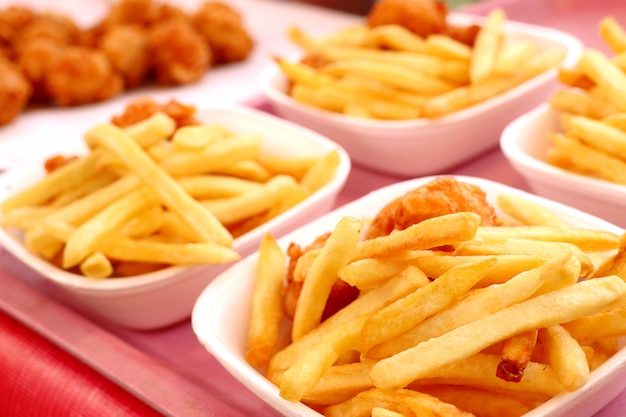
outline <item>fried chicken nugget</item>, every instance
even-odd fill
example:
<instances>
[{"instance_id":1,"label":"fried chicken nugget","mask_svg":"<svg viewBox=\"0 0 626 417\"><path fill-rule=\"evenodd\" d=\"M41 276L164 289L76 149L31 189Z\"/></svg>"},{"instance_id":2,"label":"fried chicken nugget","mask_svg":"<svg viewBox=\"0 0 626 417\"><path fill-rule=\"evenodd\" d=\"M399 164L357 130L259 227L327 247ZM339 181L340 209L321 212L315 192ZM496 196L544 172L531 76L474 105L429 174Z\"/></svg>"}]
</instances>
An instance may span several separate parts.
<instances>
[{"instance_id":1,"label":"fried chicken nugget","mask_svg":"<svg viewBox=\"0 0 626 417\"><path fill-rule=\"evenodd\" d=\"M29 82L22 74L16 65L10 61L5 59L0 59L0 125L4 125L12 121L21 113L28 103L32 90Z\"/></svg>"},{"instance_id":2,"label":"fried chicken nugget","mask_svg":"<svg viewBox=\"0 0 626 417\"><path fill-rule=\"evenodd\" d=\"M136 25L123 25L111 29L104 34L100 39L98 45L99 49L103 51L111 62L113 66L121 75L124 80L125 88L132 88L138 86L145 78L150 65L150 61L148 47L148 36L146 30Z\"/></svg>"},{"instance_id":3,"label":"fried chicken nugget","mask_svg":"<svg viewBox=\"0 0 626 417\"><path fill-rule=\"evenodd\" d=\"M58 44L55 40L44 38L34 39L23 43L17 53L16 64L20 70L32 86L32 95L31 100L41 102L45 101L49 98L45 86L45 78L48 71L60 57L62 52L63 46Z\"/></svg>"},{"instance_id":4,"label":"fried chicken nugget","mask_svg":"<svg viewBox=\"0 0 626 417\"><path fill-rule=\"evenodd\" d=\"M60 106L71 106L99 102L113 97L123 92L123 79L114 69L111 63L102 51L90 48L70 46L63 49L58 59L54 61L48 70L44 79L46 91L50 98Z\"/></svg>"},{"instance_id":5,"label":"fried chicken nugget","mask_svg":"<svg viewBox=\"0 0 626 417\"><path fill-rule=\"evenodd\" d=\"M480 187L467 183L458 181L455 177L442 176L416 189L411 191L389 203L379 211L366 231L365 238L372 238L390 234L394 230L401 230L427 219L447 214L466 211L478 214L481 218L481 225L496 225L498 220L495 210L486 199L486 194Z\"/></svg>"},{"instance_id":6,"label":"fried chicken nugget","mask_svg":"<svg viewBox=\"0 0 626 417\"><path fill-rule=\"evenodd\" d=\"M214 60L215 64L234 62L244 60L254 48L254 42L244 26L242 18L238 12L225 3L213 1L205 1L192 16L193 21L196 28L206 40L213 52Z\"/></svg>"},{"instance_id":7,"label":"fried chicken nugget","mask_svg":"<svg viewBox=\"0 0 626 417\"><path fill-rule=\"evenodd\" d=\"M445 3L434 0L380 0L374 4L367 17L367 22L370 27L373 27L390 24L398 24L423 37L425 37L431 34L442 33L446 30L446 20L448 11Z\"/></svg>"},{"instance_id":8,"label":"fried chicken nugget","mask_svg":"<svg viewBox=\"0 0 626 417\"><path fill-rule=\"evenodd\" d=\"M210 49L206 45L203 38L193 27L190 23L182 19L170 19L152 26L148 34L148 49L151 60L150 67L154 71L157 83L164 85L175 85L193 82L200 79L212 64L212 55Z\"/></svg>"}]
</instances>

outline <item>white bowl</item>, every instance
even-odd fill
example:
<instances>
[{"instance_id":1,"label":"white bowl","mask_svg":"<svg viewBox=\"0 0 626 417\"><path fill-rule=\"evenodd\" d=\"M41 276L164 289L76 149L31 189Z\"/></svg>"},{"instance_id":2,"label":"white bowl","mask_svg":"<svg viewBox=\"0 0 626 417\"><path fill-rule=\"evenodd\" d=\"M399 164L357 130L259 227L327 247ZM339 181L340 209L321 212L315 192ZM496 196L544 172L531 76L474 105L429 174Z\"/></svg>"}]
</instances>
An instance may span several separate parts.
<instances>
[{"instance_id":1,"label":"white bowl","mask_svg":"<svg viewBox=\"0 0 626 417\"><path fill-rule=\"evenodd\" d=\"M54 284L69 303L89 313L113 323L137 329L151 329L172 324L190 316L195 300L208 283L230 265L217 265L186 267L174 267L133 277L105 280L93 280L64 271L35 256L26 249L17 233L0 228L0 245L27 267L35 271ZM351 167L350 158L341 147L319 134L260 111L237 106L213 107L199 110L197 116L203 122L219 124L234 132L261 134L263 141L262 152L286 156L320 156L332 150L338 150L341 160L339 167L333 179L311 196L288 211L234 240L233 248L244 257L256 249L261 239L269 231L280 235L332 209L339 191L343 188ZM0 176L0 202L16 191L40 179L44 175L40 163L22 170L16 170ZM59 149L58 152L73 151L81 149ZM33 271L24 271L25 275Z\"/></svg>"},{"instance_id":2,"label":"white bowl","mask_svg":"<svg viewBox=\"0 0 626 417\"><path fill-rule=\"evenodd\" d=\"M557 85L557 69L549 70L506 92L486 101L435 120L420 119L392 121L368 120L327 111L297 102L286 93L287 80L276 64L263 69L259 79L260 89L278 115L324 134L344 147L350 155L354 163L378 171L402 177L409 177L439 173L497 146L501 132L508 122L543 102ZM564 65L574 65L582 51L582 43L570 35L556 30L517 22L507 21L504 26L507 37L532 40L541 49L553 49L567 52ZM481 17L461 14L450 14L450 21L464 25L483 22Z\"/></svg>"},{"instance_id":3,"label":"white bowl","mask_svg":"<svg viewBox=\"0 0 626 417\"><path fill-rule=\"evenodd\" d=\"M192 313L192 327L199 341L231 374L280 413L287 417L303 416L320 417L320 414L301 403L293 403L280 398L277 387L246 362L244 358L255 268L259 253L255 253L237 263L209 284L199 297ZM587 384L577 391L558 395L526 415L528 417L588 417L605 405L622 390L623 384L616 381L626 377L626 348L622 350L593 372ZM347 205L341 207L279 239L278 243L284 250L291 241L306 245L323 231L330 231L342 217L348 215L370 219L385 203L433 179L432 176L402 182L383 188ZM622 229L603 220L570 207L494 182L478 178L457 176L459 180L476 184L486 191L490 202L494 205L496 196L504 193L524 196L542 204L572 226L623 233Z\"/></svg>"},{"instance_id":4,"label":"white bowl","mask_svg":"<svg viewBox=\"0 0 626 417\"><path fill-rule=\"evenodd\" d=\"M511 164L526 180L534 192L540 195L580 209L626 228L626 186L568 171L550 164L546 160L547 151L551 145L547 134L551 132L562 132L562 128L558 119L558 112L550 108L549 104L544 104L518 118L509 124L503 132L500 143L502 151Z\"/></svg>"}]
</instances>

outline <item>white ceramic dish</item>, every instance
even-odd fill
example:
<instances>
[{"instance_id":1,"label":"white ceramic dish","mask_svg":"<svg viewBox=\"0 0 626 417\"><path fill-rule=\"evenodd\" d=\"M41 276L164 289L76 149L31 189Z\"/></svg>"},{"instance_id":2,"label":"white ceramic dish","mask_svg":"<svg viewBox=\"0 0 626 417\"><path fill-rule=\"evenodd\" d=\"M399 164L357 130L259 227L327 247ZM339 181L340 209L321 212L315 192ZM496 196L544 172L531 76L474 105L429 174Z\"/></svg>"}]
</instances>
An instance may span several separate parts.
<instances>
[{"instance_id":1,"label":"white ceramic dish","mask_svg":"<svg viewBox=\"0 0 626 417\"><path fill-rule=\"evenodd\" d=\"M552 165L546 162L547 151L551 144L548 137L548 133L562 131L558 118L558 113L546 103L511 122L505 129L501 137L501 148L504 154L511 164L526 180L534 192L540 195L572 206L605 219L622 227L626 227L626 186L570 172Z\"/></svg>"},{"instance_id":2,"label":"white ceramic dish","mask_svg":"<svg viewBox=\"0 0 626 417\"><path fill-rule=\"evenodd\" d=\"M225 269L228 265L186 267L174 267L159 271L129 278L105 280L91 280L56 268L47 262L31 254L24 246L17 233L0 228L0 246L28 267L44 277L57 286L70 303L89 313L113 323L137 329L150 329L165 326L189 317L196 299L207 283ZM233 248L243 256L253 252L264 235L270 231L280 235L332 209L337 195L345 183L351 166L347 153L339 146L321 135L263 112L238 106L199 109L198 118L206 123L217 123L234 132L260 134L263 139L262 152L270 154L289 156L322 155L334 149L339 152L341 159L340 165L333 179L309 198L281 215L236 239ZM15 170L0 176L0 201L44 175L40 163L34 163L24 170ZM73 151L78 149L59 149L58 152Z\"/></svg>"},{"instance_id":3,"label":"white ceramic dish","mask_svg":"<svg viewBox=\"0 0 626 417\"><path fill-rule=\"evenodd\" d=\"M260 89L271 104L275 112L282 117L322 133L343 146L349 153L354 163L378 171L403 177L408 177L440 173L496 146L502 130L508 122L543 102L557 85L555 69L545 72L522 84L496 97L436 120L377 121L342 115L299 103L286 94L287 79L276 65L270 65L261 72L259 79ZM505 30L508 37L532 40L541 49L553 49L567 52L563 65L570 65L576 62L582 51L582 42L567 34L556 30L507 20ZM482 18L463 14L450 14L450 21L463 25L482 22Z\"/></svg>"},{"instance_id":4,"label":"white ceramic dish","mask_svg":"<svg viewBox=\"0 0 626 417\"><path fill-rule=\"evenodd\" d=\"M258 252L237 263L209 284L199 297L192 313L192 326L198 339L232 375L284 416L293 417L299 416L320 417L319 413L300 403L291 403L279 397L277 388L244 360L253 279ZM626 348L622 350L593 372L587 384L578 391L557 396L529 413L524 417L590 417L623 389L623 384L619 381L626 377ZM387 202L429 181L434 177L425 177L395 184L371 193L363 198L342 207L279 239L279 243L284 250L290 242L309 243L322 231L332 230L339 219L346 215L371 217ZM505 193L522 195L541 203L571 225L621 233L623 229L573 208L494 182L478 178L457 176L459 180L470 182L479 186L486 191L491 202L495 204L495 196Z\"/></svg>"}]
</instances>

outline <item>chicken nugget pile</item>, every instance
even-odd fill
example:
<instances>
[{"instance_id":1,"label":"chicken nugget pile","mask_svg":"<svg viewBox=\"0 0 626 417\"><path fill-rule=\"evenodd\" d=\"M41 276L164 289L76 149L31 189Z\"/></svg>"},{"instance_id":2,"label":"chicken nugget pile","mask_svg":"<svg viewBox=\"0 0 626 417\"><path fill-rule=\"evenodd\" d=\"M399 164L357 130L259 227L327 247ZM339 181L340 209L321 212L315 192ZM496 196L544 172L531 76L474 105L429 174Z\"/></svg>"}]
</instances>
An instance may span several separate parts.
<instances>
[{"instance_id":1,"label":"chicken nugget pile","mask_svg":"<svg viewBox=\"0 0 626 417\"><path fill-rule=\"evenodd\" d=\"M71 18L52 12L37 12L23 6L11 6L0 11L0 117L0 126L13 121L29 105L75 106L107 100L140 85L152 84L174 86L197 81L213 66L245 60L254 47L254 43L238 12L223 2L205 1L195 11L189 12L175 6L150 0L121 0L112 6L107 15L92 27L81 28Z\"/></svg>"}]
</instances>

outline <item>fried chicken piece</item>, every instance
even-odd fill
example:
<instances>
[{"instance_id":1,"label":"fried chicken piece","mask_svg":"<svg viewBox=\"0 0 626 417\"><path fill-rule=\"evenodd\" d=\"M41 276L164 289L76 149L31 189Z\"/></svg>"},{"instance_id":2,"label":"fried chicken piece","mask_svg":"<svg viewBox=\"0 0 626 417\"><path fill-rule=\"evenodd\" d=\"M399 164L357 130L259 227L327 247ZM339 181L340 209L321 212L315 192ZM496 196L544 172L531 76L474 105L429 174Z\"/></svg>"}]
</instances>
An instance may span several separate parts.
<instances>
[{"instance_id":1,"label":"fried chicken piece","mask_svg":"<svg viewBox=\"0 0 626 417\"><path fill-rule=\"evenodd\" d=\"M42 102L49 99L45 86L45 78L48 71L61 56L63 46L59 45L56 41L46 38L34 39L22 44L16 59L16 63L23 74L30 83L32 87L32 92L31 101Z\"/></svg>"},{"instance_id":2,"label":"fried chicken piece","mask_svg":"<svg viewBox=\"0 0 626 417\"><path fill-rule=\"evenodd\" d=\"M184 105L174 100L171 100L164 104L159 104L150 98L140 98L129 103L122 114L111 117L111 123L122 128L135 124L149 117L158 112L162 112L174 119L178 128L183 126L196 125L200 123L195 117L196 108L192 106Z\"/></svg>"},{"instance_id":3,"label":"fried chicken piece","mask_svg":"<svg viewBox=\"0 0 626 417\"><path fill-rule=\"evenodd\" d=\"M58 59L53 62L46 74L44 82L47 94L60 106L73 106L97 102L109 99L121 93L123 89L123 81L121 77L114 69L104 52L94 49L71 46L63 49Z\"/></svg>"},{"instance_id":4,"label":"fried chicken piece","mask_svg":"<svg viewBox=\"0 0 626 417\"><path fill-rule=\"evenodd\" d=\"M32 92L30 84L20 71L17 66L8 60L0 59L0 125L4 125L12 121L21 113L28 103Z\"/></svg>"},{"instance_id":5,"label":"fried chicken piece","mask_svg":"<svg viewBox=\"0 0 626 417\"><path fill-rule=\"evenodd\" d=\"M379 0L374 5L367 16L367 22L370 27L373 27L390 24L398 24L423 37L425 37L431 34L442 33L446 30L446 20L448 11L445 3L434 0Z\"/></svg>"},{"instance_id":6,"label":"fried chicken piece","mask_svg":"<svg viewBox=\"0 0 626 417\"><path fill-rule=\"evenodd\" d=\"M155 6L152 0L121 0L112 6L108 13L97 26L105 32L114 27L126 25L138 25L147 27L153 22L156 10Z\"/></svg>"},{"instance_id":7,"label":"fried chicken piece","mask_svg":"<svg viewBox=\"0 0 626 417\"><path fill-rule=\"evenodd\" d=\"M24 28L34 20L36 16L35 12L26 7L16 6L10 6L0 11L0 43L7 45L11 45L15 39L24 29Z\"/></svg>"},{"instance_id":8,"label":"fried chicken piece","mask_svg":"<svg viewBox=\"0 0 626 417\"><path fill-rule=\"evenodd\" d=\"M176 85L188 83L199 80L210 67L212 63L212 56L201 35L186 20L178 19L171 19L154 25L150 30L148 36L148 48L151 59L151 69L154 71L158 85Z\"/></svg>"},{"instance_id":9,"label":"fried chicken piece","mask_svg":"<svg viewBox=\"0 0 626 417\"><path fill-rule=\"evenodd\" d=\"M191 22L191 17L186 11L179 7L165 3L155 5L155 9L152 18L151 26L152 25L172 19L179 19L186 20Z\"/></svg>"},{"instance_id":10,"label":"fried chicken piece","mask_svg":"<svg viewBox=\"0 0 626 417\"><path fill-rule=\"evenodd\" d=\"M98 44L100 50L104 52L114 67L120 74L124 80L125 88L132 88L138 86L145 78L149 68L150 61L148 49L147 34L144 28L134 25L126 25L113 28L103 35Z\"/></svg>"},{"instance_id":11,"label":"fried chicken piece","mask_svg":"<svg viewBox=\"0 0 626 417\"><path fill-rule=\"evenodd\" d=\"M481 216L481 225L495 225L499 223L495 210L486 199L486 194L479 186L459 181L455 177L442 176L392 201L380 210L366 231L365 237L369 239L390 234L394 230L401 230L427 219L447 214L459 212L472 212Z\"/></svg>"},{"instance_id":12,"label":"fried chicken piece","mask_svg":"<svg viewBox=\"0 0 626 417\"><path fill-rule=\"evenodd\" d=\"M192 16L195 27L208 43L213 53L215 64L235 62L245 60L254 48L254 42L244 26L243 21L239 13L227 4L221 2L211 1L206 1L200 7Z\"/></svg>"}]
</instances>

